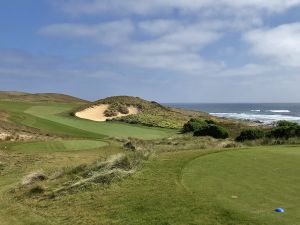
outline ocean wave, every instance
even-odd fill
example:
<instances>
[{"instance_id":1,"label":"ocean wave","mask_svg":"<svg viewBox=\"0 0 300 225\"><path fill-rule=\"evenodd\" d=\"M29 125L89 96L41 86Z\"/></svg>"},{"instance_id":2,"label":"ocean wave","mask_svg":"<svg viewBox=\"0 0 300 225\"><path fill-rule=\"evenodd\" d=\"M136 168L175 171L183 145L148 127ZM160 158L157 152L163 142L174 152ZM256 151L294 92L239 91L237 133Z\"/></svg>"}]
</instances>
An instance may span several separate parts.
<instances>
[{"instance_id":1,"label":"ocean wave","mask_svg":"<svg viewBox=\"0 0 300 225\"><path fill-rule=\"evenodd\" d=\"M292 111L288 110L267 110L267 112L278 113L289 113Z\"/></svg>"},{"instance_id":2,"label":"ocean wave","mask_svg":"<svg viewBox=\"0 0 300 225\"><path fill-rule=\"evenodd\" d=\"M211 113L211 115L228 118L235 119L249 120L256 121L260 121L266 124L274 123L274 122L282 120L292 121L300 123L300 117L295 116L281 115L274 115L256 114L238 113Z\"/></svg>"},{"instance_id":3,"label":"ocean wave","mask_svg":"<svg viewBox=\"0 0 300 225\"><path fill-rule=\"evenodd\" d=\"M251 112L261 112L261 110L251 110Z\"/></svg>"}]
</instances>

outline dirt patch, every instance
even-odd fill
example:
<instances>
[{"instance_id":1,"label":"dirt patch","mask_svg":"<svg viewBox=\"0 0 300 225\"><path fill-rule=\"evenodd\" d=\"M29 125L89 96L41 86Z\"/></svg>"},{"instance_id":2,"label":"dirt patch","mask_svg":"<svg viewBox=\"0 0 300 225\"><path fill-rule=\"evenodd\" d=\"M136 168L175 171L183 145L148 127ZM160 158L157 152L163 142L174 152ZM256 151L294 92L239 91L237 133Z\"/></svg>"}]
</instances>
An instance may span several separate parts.
<instances>
[{"instance_id":1,"label":"dirt patch","mask_svg":"<svg viewBox=\"0 0 300 225\"><path fill-rule=\"evenodd\" d=\"M1 131L0 129L0 141L15 141L19 140L20 141L24 141L36 139L44 139L40 137L40 136L32 134L24 133L19 133L13 132L13 133L5 131Z\"/></svg>"},{"instance_id":2,"label":"dirt patch","mask_svg":"<svg viewBox=\"0 0 300 225\"><path fill-rule=\"evenodd\" d=\"M138 109L136 107L132 106L127 107L128 111L128 114L125 114L119 113L115 116L109 117L105 116L104 112L108 109L109 105L110 104L102 104L100 105L94 106L75 113L75 116L84 119L86 119L94 121L106 121L107 119L111 119L136 114L138 113Z\"/></svg>"}]
</instances>

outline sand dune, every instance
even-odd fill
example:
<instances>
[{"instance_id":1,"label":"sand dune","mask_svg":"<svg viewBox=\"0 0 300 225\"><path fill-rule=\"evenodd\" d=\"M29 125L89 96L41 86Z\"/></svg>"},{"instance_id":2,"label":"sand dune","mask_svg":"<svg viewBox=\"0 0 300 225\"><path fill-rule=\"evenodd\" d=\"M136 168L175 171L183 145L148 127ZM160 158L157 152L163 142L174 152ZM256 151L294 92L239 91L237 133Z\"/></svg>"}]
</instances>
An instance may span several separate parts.
<instances>
[{"instance_id":1,"label":"sand dune","mask_svg":"<svg viewBox=\"0 0 300 225\"><path fill-rule=\"evenodd\" d=\"M107 110L109 106L108 104L102 104L100 105L94 106L75 113L75 116L80 117L78 118L86 119L94 121L106 121L107 119L111 119L119 117L121 117L138 113L138 109L137 108L132 106L128 107L128 109L129 113L127 114L118 113L118 115L116 116L110 117L106 117L104 114L105 110Z\"/></svg>"}]
</instances>

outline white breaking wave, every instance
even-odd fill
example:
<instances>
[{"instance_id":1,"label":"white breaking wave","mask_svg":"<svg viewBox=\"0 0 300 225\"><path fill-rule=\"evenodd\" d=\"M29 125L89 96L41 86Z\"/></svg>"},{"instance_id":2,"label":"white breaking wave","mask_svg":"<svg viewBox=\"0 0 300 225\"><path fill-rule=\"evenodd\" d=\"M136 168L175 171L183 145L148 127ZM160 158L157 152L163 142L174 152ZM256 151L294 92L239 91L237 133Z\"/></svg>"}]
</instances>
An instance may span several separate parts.
<instances>
[{"instance_id":1,"label":"white breaking wave","mask_svg":"<svg viewBox=\"0 0 300 225\"><path fill-rule=\"evenodd\" d=\"M300 117L284 115L273 115L255 114L237 113L211 113L211 115L228 118L236 119L249 120L256 121L260 121L266 124L269 124L278 121L283 120L292 121L300 123Z\"/></svg>"},{"instance_id":2,"label":"white breaking wave","mask_svg":"<svg viewBox=\"0 0 300 225\"><path fill-rule=\"evenodd\" d=\"M280 113L289 113L292 111L288 110L267 110L267 112Z\"/></svg>"},{"instance_id":3,"label":"white breaking wave","mask_svg":"<svg viewBox=\"0 0 300 225\"><path fill-rule=\"evenodd\" d=\"M251 110L251 112L261 112L261 110Z\"/></svg>"}]
</instances>

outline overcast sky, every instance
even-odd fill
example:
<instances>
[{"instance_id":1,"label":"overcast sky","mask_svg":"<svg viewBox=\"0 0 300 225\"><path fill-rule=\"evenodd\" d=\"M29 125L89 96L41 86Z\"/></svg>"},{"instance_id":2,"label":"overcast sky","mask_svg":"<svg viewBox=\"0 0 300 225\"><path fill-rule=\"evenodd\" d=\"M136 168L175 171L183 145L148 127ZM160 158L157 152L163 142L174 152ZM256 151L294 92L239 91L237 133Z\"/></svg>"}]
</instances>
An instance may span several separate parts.
<instances>
[{"instance_id":1,"label":"overcast sky","mask_svg":"<svg viewBox=\"0 0 300 225\"><path fill-rule=\"evenodd\" d=\"M0 0L0 89L34 92L60 92L92 100L113 95L132 95L163 102L300 102L300 0L115 0Z\"/></svg>"}]
</instances>

